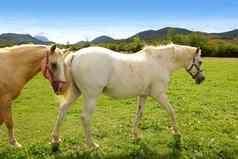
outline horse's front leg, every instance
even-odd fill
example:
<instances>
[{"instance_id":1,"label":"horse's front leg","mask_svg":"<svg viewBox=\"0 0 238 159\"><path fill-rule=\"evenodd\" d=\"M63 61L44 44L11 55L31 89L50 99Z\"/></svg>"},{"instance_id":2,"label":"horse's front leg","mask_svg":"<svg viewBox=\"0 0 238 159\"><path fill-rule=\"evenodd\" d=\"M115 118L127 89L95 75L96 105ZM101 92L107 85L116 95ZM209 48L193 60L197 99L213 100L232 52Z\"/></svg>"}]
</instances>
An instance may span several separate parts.
<instances>
[{"instance_id":1,"label":"horse's front leg","mask_svg":"<svg viewBox=\"0 0 238 159\"><path fill-rule=\"evenodd\" d=\"M143 114L144 109L144 105L147 97L145 96L140 96L138 99L138 105L137 110L134 121L133 125L132 136L133 134L133 139L136 140L140 139L141 137L140 132L139 134L139 129L138 127Z\"/></svg>"},{"instance_id":2,"label":"horse's front leg","mask_svg":"<svg viewBox=\"0 0 238 159\"><path fill-rule=\"evenodd\" d=\"M18 143L16 139L14 134L13 123L11 109L11 100L10 96L3 96L5 97L1 97L0 102L0 109L1 123L1 125L3 121L8 129L9 144L10 144L15 147L18 148L22 147L21 144Z\"/></svg>"},{"instance_id":3,"label":"horse's front leg","mask_svg":"<svg viewBox=\"0 0 238 159\"><path fill-rule=\"evenodd\" d=\"M73 93L67 98L65 100L61 105L59 111L55 125L52 132L52 138L51 143L53 147L53 150L57 150L58 148L58 146L60 142L61 141L59 135L60 137L60 127L62 124L65 114L68 110L69 108L75 101L80 95L80 93L77 93L75 92Z\"/></svg>"},{"instance_id":4,"label":"horse's front leg","mask_svg":"<svg viewBox=\"0 0 238 159\"><path fill-rule=\"evenodd\" d=\"M1 110L2 109L1 106L2 108L1 103L0 101L0 137L2 132L1 129L2 131L1 127L2 129L2 125L4 121L4 120Z\"/></svg>"},{"instance_id":5,"label":"horse's front leg","mask_svg":"<svg viewBox=\"0 0 238 159\"><path fill-rule=\"evenodd\" d=\"M92 138L90 122L91 121L91 117L96 105L96 101L97 97L85 97L84 106L83 112L82 112L81 116L82 124L83 126L86 139L86 143L89 148L97 148L100 146L98 145L97 144L93 142Z\"/></svg>"},{"instance_id":6,"label":"horse's front leg","mask_svg":"<svg viewBox=\"0 0 238 159\"><path fill-rule=\"evenodd\" d=\"M166 94L164 93L160 93L159 96L156 96L157 101L159 102L161 106L165 109L170 116L171 117L172 125L172 132L176 135L180 135L180 133L176 125L176 115L174 110L168 100L168 98Z\"/></svg>"},{"instance_id":7,"label":"horse's front leg","mask_svg":"<svg viewBox=\"0 0 238 159\"><path fill-rule=\"evenodd\" d=\"M56 121L55 125L52 132L52 137L51 144L56 145L58 145L61 141L59 135L60 137L60 127L62 124L62 122L64 118L65 114L68 110L71 105L72 104L70 104L66 102L67 103L63 103L60 107L58 115Z\"/></svg>"}]
</instances>

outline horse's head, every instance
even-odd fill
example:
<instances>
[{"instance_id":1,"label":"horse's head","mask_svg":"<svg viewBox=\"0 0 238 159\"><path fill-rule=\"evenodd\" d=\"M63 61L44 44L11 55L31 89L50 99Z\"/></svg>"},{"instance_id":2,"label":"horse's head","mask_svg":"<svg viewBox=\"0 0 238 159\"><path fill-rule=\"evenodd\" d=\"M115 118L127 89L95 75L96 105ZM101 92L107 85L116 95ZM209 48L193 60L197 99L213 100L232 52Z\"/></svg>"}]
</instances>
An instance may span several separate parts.
<instances>
[{"instance_id":1,"label":"horse's head","mask_svg":"<svg viewBox=\"0 0 238 159\"><path fill-rule=\"evenodd\" d=\"M64 59L63 50L56 48L56 45L52 45L46 53L45 57L43 61L42 67L42 71L45 78L49 80L53 88L55 93L58 95L62 94L65 91L67 83L66 76Z\"/></svg>"},{"instance_id":2,"label":"horse's head","mask_svg":"<svg viewBox=\"0 0 238 159\"><path fill-rule=\"evenodd\" d=\"M201 67L202 63L201 54L201 49L199 48L197 48L196 51L193 56L191 62L190 60L188 67L187 65L186 70L192 77L196 82L198 84L202 83L205 79L205 75L204 77Z\"/></svg>"}]
</instances>

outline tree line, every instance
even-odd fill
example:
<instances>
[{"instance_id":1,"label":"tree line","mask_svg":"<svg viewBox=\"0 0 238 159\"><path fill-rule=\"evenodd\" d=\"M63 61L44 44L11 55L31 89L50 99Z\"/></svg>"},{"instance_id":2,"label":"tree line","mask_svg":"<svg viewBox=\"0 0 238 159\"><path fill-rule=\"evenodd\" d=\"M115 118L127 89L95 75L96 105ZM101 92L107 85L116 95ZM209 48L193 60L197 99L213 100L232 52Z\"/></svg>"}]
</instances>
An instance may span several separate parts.
<instances>
[{"instance_id":1,"label":"tree line","mask_svg":"<svg viewBox=\"0 0 238 159\"><path fill-rule=\"evenodd\" d=\"M168 44L170 43L186 45L192 46L199 47L202 49L202 55L208 57L238 57L238 40L232 39L211 38L203 34L198 32L194 32L190 34L184 35L179 34L175 34L173 30L170 30L164 38L152 39L142 40L138 37L136 37L131 40L115 41L108 43L92 44L94 43L87 42L83 44L79 45L60 45L59 43L59 47L72 49L70 50L74 51L79 50L79 49L91 46L99 46L111 49L115 51L127 53L133 53L138 51L142 49L144 46L149 45L155 45L155 46ZM0 44L0 47L12 46L14 44Z\"/></svg>"},{"instance_id":2,"label":"tree line","mask_svg":"<svg viewBox=\"0 0 238 159\"><path fill-rule=\"evenodd\" d=\"M89 42L82 45L64 45L61 47L69 48L74 51L85 47L94 46L100 46L111 49L115 51L127 53L132 53L136 52L140 50L145 46L148 45L152 45L156 46L161 45L165 45L170 43L200 47L202 50L202 55L208 57L238 57L238 40L229 39L225 39L211 38L206 36L201 33L193 33L186 35L173 34L172 30L170 33L169 31L166 37L162 39L142 40L138 37L133 38L131 41L118 41L107 43L97 44L93 44Z\"/></svg>"}]
</instances>

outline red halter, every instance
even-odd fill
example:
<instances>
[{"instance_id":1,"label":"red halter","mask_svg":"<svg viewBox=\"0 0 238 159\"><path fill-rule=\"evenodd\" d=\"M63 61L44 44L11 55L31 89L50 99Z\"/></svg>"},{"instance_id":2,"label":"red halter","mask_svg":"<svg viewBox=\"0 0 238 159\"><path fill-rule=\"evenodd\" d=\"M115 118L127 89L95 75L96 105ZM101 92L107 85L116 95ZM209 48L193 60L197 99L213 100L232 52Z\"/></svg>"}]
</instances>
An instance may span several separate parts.
<instances>
[{"instance_id":1,"label":"red halter","mask_svg":"<svg viewBox=\"0 0 238 159\"><path fill-rule=\"evenodd\" d=\"M58 94L60 94L62 91L63 87L66 83L66 81L57 80L55 79L53 70L50 63L49 62L49 53L47 52L46 54L45 65L43 69L42 70L44 77L49 80L53 88L55 93Z\"/></svg>"}]
</instances>

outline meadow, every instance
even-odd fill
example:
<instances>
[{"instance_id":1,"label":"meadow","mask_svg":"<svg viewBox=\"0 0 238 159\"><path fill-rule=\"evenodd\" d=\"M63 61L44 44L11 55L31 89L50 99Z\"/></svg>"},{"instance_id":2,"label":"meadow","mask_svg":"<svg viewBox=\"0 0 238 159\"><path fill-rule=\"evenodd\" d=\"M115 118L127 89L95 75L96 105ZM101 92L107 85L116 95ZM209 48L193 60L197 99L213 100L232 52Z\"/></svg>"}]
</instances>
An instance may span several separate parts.
<instances>
[{"instance_id":1,"label":"meadow","mask_svg":"<svg viewBox=\"0 0 238 159\"><path fill-rule=\"evenodd\" d=\"M13 107L16 135L18 140L24 147L20 149L13 149L7 143L7 130L4 125L1 128L0 141L0 159L56 159L54 158L65 159L87 158L126 159L170 159L177 158L186 159L190 158L197 159L234 159L238 158L238 59L226 58L205 58L203 66L206 79L202 85L196 85L189 75L183 70L176 72L172 78L168 93L170 101L174 108L177 114L177 123L182 135L180 141L172 135L169 129L169 119L168 115L159 105L156 101L151 98L146 101L145 112L140 127L144 137L138 142L134 142L131 138L132 121L136 110L136 98L132 98L127 100L115 100L109 97L101 96L97 104L92 123L94 140L101 146L98 150L93 151L86 148L84 144L84 136L80 119L80 115L83 99L81 98L75 103L67 114L61 130L62 141L60 151L52 154L50 145L51 131L55 122L58 109L58 101L48 83L40 74L27 84L20 97L14 101Z\"/></svg>"}]
</instances>

